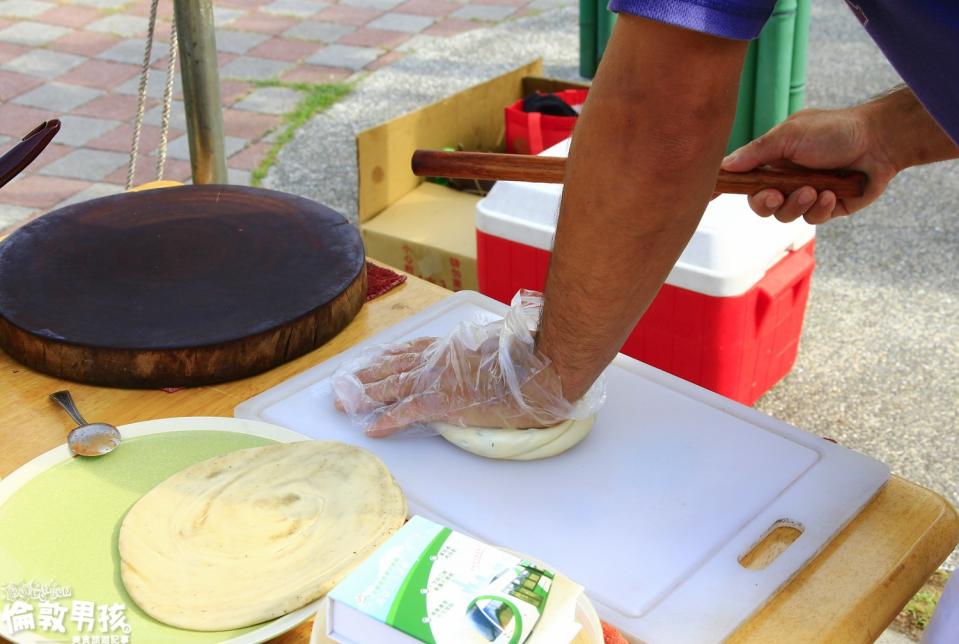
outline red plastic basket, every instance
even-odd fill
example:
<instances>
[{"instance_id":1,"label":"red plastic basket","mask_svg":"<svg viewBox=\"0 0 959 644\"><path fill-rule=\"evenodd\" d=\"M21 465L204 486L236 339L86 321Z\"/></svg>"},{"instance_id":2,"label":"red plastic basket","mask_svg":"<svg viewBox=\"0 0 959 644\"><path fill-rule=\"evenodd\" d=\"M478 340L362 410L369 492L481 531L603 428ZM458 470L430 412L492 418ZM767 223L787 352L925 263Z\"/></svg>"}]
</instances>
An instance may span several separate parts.
<instances>
[{"instance_id":1,"label":"red plastic basket","mask_svg":"<svg viewBox=\"0 0 959 644\"><path fill-rule=\"evenodd\" d=\"M523 99L505 107L505 144L507 153L528 154L536 154L570 137L577 121L577 117L556 116L523 111ZM553 93L572 106L584 104L589 91L585 89L571 89Z\"/></svg>"}]
</instances>

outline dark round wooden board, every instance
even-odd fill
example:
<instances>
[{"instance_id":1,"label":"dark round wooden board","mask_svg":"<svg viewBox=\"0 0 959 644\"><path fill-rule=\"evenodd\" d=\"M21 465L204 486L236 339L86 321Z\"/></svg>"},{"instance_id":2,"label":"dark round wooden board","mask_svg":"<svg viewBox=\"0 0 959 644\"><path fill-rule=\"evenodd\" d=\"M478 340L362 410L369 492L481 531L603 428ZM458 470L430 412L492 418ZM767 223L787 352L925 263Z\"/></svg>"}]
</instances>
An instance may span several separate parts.
<instances>
[{"instance_id":1,"label":"dark round wooden board","mask_svg":"<svg viewBox=\"0 0 959 644\"><path fill-rule=\"evenodd\" d=\"M242 378L286 362L324 343L350 322L362 305L366 290L365 254L360 234L342 215L313 201L283 193L239 186L201 185L126 193L65 207L30 222L0 244L0 345L15 359L35 369L64 378L108 386L139 387L193 386Z\"/></svg>"}]
</instances>

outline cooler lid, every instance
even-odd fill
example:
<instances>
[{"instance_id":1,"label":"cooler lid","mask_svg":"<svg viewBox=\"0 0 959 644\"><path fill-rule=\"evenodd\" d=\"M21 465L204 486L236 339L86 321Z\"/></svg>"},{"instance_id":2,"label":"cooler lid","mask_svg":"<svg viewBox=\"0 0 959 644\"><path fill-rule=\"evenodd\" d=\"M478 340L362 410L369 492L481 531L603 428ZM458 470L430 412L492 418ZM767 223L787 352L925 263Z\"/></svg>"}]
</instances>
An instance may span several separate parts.
<instances>
[{"instance_id":1,"label":"cooler lid","mask_svg":"<svg viewBox=\"0 0 959 644\"><path fill-rule=\"evenodd\" d=\"M789 252L800 248L814 238L816 228L800 219L786 225L774 219L759 217L749 209L746 197L742 195L720 195L709 204L695 233L666 280L668 284L712 296L727 297L743 294L759 282L767 271ZM487 234L548 251L552 248L563 185L551 184L498 181L488 195L477 203L477 228ZM568 139L540 153L544 156L567 156L569 147Z\"/></svg>"}]
</instances>

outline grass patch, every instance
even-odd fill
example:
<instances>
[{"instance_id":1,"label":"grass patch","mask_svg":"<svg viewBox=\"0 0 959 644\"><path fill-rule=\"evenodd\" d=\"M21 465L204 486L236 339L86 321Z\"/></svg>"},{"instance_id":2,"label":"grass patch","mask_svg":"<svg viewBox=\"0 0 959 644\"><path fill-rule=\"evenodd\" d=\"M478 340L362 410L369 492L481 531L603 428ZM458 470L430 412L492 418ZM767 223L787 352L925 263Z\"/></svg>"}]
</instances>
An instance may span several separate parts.
<instances>
[{"instance_id":1,"label":"grass patch","mask_svg":"<svg viewBox=\"0 0 959 644\"><path fill-rule=\"evenodd\" d=\"M948 577L944 571L937 571L926 582L922 588L909 602L893 623L894 629L917 641L921 639L923 632L929 624Z\"/></svg>"},{"instance_id":2,"label":"grass patch","mask_svg":"<svg viewBox=\"0 0 959 644\"><path fill-rule=\"evenodd\" d=\"M276 80L254 82L255 87L283 87L303 92L304 96L292 111L284 115L282 129L265 156L256 168L252 171L250 182L253 187L259 186L274 163L278 153L293 137L296 130L317 113L323 111L352 90L352 85L339 83L326 84L292 83Z\"/></svg>"}]
</instances>

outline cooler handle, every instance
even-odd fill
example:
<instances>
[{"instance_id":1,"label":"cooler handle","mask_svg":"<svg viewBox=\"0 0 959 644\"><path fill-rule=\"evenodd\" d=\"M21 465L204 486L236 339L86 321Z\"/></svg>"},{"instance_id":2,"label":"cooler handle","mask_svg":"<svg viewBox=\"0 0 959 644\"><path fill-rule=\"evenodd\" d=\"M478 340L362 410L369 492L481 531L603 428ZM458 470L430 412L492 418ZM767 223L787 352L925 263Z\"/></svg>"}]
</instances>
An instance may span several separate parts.
<instances>
[{"instance_id":1,"label":"cooler handle","mask_svg":"<svg viewBox=\"0 0 959 644\"><path fill-rule=\"evenodd\" d=\"M804 249L791 253L770 270L758 285L760 295L767 300L774 301L784 293L790 289L814 269L816 262L812 254Z\"/></svg>"}]
</instances>

